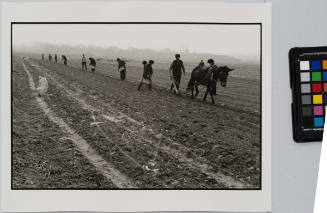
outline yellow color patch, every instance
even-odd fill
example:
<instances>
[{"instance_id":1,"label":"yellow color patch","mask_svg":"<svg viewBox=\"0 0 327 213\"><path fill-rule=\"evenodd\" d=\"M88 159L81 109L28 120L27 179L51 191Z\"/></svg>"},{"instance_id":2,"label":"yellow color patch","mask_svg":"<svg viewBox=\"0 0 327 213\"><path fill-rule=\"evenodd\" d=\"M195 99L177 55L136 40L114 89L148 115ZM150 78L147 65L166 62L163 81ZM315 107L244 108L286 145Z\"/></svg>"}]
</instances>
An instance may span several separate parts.
<instances>
[{"instance_id":1,"label":"yellow color patch","mask_svg":"<svg viewBox=\"0 0 327 213\"><path fill-rule=\"evenodd\" d=\"M322 95L313 95L313 104L322 104Z\"/></svg>"},{"instance_id":2,"label":"yellow color patch","mask_svg":"<svg viewBox=\"0 0 327 213\"><path fill-rule=\"evenodd\" d=\"M323 60L322 62L322 66L324 70L327 70L327 60Z\"/></svg>"}]
</instances>

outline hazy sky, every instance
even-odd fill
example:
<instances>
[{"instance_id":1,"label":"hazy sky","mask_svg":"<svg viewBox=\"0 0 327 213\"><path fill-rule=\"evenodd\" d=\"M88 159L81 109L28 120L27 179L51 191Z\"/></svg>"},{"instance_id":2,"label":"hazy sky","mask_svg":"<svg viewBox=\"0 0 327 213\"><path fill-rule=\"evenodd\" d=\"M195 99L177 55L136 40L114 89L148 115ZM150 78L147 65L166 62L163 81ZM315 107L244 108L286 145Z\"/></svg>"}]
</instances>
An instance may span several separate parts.
<instances>
[{"instance_id":1,"label":"hazy sky","mask_svg":"<svg viewBox=\"0 0 327 213\"><path fill-rule=\"evenodd\" d=\"M126 49L130 47L155 49L155 50L168 48L172 50L178 51L187 49L192 52L231 55L247 55L251 56L260 54L260 26L256 25L125 25L113 25L107 24L95 25L73 25L63 24L59 25L33 24L23 25L15 24L13 27L13 44L17 46L22 44L29 45L35 42L47 42L53 44L88 45L104 47L115 46Z\"/></svg>"}]
</instances>

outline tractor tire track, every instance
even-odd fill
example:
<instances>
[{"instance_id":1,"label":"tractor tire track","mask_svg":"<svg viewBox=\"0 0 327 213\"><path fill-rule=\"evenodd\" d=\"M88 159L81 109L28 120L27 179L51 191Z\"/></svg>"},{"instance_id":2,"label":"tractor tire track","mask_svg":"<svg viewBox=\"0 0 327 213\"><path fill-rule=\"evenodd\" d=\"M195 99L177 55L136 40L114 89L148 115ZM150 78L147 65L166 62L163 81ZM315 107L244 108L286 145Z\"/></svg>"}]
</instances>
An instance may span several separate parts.
<instances>
[{"instance_id":1,"label":"tractor tire track","mask_svg":"<svg viewBox=\"0 0 327 213\"><path fill-rule=\"evenodd\" d=\"M119 188L135 188L134 184L123 174L116 169L109 163L104 160L93 148L91 148L87 141L84 140L81 136L77 134L75 130L70 127L63 119L57 116L43 99L42 97L39 97L35 91L36 91L35 83L31 74L25 65L24 61L21 61L23 67L28 77L30 88L35 94L36 101L45 114L49 119L51 121L56 124L66 133L68 138L74 143L79 150L84 156L84 157L88 159L95 168L102 173L105 177L111 181Z\"/></svg>"}]
</instances>

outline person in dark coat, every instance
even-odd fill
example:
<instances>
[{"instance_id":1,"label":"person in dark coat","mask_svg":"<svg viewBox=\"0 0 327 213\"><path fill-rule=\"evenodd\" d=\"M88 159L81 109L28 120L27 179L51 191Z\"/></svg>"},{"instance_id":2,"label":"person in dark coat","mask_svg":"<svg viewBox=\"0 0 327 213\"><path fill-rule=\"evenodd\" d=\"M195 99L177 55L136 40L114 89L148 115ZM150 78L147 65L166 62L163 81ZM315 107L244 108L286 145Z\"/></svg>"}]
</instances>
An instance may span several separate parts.
<instances>
[{"instance_id":1,"label":"person in dark coat","mask_svg":"<svg viewBox=\"0 0 327 213\"><path fill-rule=\"evenodd\" d=\"M94 72L95 71L96 61L94 58L90 57L89 56L90 64L89 64L91 67L91 71Z\"/></svg>"},{"instance_id":2,"label":"person in dark coat","mask_svg":"<svg viewBox=\"0 0 327 213\"><path fill-rule=\"evenodd\" d=\"M124 61L119 58L117 58L118 66L118 72L120 72L120 78L121 80L125 80L126 78L126 65L125 61Z\"/></svg>"},{"instance_id":3,"label":"person in dark coat","mask_svg":"<svg viewBox=\"0 0 327 213\"><path fill-rule=\"evenodd\" d=\"M56 53L54 57L55 63L57 63L58 59L57 55Z\"/></svg>"},{"instance_id":4,"label":"person in dark coat","mask_svg":"<svg viewBox=\"0 0 327 213\"><path fill-rule=\"evenodd\" d=\"M171 92L173 88L176 87L176 93L179 89L181 80L182 71L185 76L185 70L184 65L182 60L180 60L180 54L176 54L175 56L175 60L172 63L169 69L169 71L172 76L171 75L172 80L171 89L170 88Z\"/></svg>"},{"instance_id":5,"label":"person in dark coat","mask_svg":"<svg viewBox=\"0 0 327 213\"><path fill-rule=\"evenodd\" d=\"M148 64L146 61L143 61L142 64L144 65L144 69L142 78L141 82L138 87L138 90L140 90L143 84L143 83L147 83L149 87L149 90L153 89L152 88L152 80L153 70L152 66L154 63L153 59L152 61L151 59Z\"/></svg>"},{"instance_id":6,"label":"person in dark coat","mask_svg":"<svg viewBox=\"0 0 327 213\"><path fill-rule=\"evenodd\" d=\"M82 56L82 70L87 70L87 60L84 54Z\"/></svg>"},{"instance_id":7,"label":"person in dark coat","mask_svg":"<svg viewBox=\"0 0 327 213\"><path fill-rule=\"evenodd\" d=\"M144 60L143 62L142 60L143 68L143 73L142 77L144 78L146 71L147 63L148 62Z\"/></svg>"},{"instance_id":8,"label":"person in dark coat","mask_svg":"<svg viewBox=\"0 0 327 213\"><path fill-rule=\"evenodd\" d=\"M214 60L213 59L209 59L207 62L209 63L208 74L209 76L210 74L210 79L214 81L214 85L212 89L213 95L216 95L216 92L217 80L215 80L213 75L214 75L213 71L218 69L218 68L215 64Z\"/></svg>"},{"instance_id":9,"label":"person in dark coat","mask_svg":"<svg viewBox=\"0 0 327 213\"><path fill-rule=\"evenodd\" d=\"M42 54L42 60L44 60L44 54Z\"/></svg>"},{"instance_id":10,"label":"person in dark coat","mask_svg":"<svg viewBox=\"0 0 327 213\"><path fill-rule=\"evenodd\" d=\"M67 57L64 55L62 55L62 60L64 61L64 65L67 65Z\"/></svg>"},{"instance_id":11,"label":"person in dark coat","mask_svg":"<svg viewBox=\"0 0 327 213\"><path fill-rule=\"evenodd\" d=\"M49 56L49 61L53 60L52 59L52 55L50 53L49 55L48 58Z\"/></svg>"}]
</instances>

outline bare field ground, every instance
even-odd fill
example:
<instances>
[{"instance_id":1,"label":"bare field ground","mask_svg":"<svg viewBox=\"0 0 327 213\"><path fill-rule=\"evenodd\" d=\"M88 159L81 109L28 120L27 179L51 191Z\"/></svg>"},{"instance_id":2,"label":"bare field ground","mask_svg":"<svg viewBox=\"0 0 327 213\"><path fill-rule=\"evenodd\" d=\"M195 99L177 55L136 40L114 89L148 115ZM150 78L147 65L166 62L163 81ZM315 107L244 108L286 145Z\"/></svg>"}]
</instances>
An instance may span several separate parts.
<instances>
[{"instance_id":1,"label":"bare field ground","mask_svg":"<svg viewBox=\"0 0 327 213\"><path fill-rule=\"evenodd\" d=\"M116 64L108 62L99 62L95 73L81 70L81 65L78 60L69 60L69 66L32 58L24 59L14 56L12 73L13 137L13 188L123 188L127 186L134 188L164 188L187 189L193 188L210 189L260 188L260 80L229 76L227 88L217 87L216 106L201 101L203 92L197 100L191 100L188 94L173 95L167 90L169 82L165 63L154 65L154 89L149 92L145 86L141 91L135 90L141 77L142 67L135 62L127 64L127 81L119 81ZM39 76L45 76L49 83L49 91L42 99L48 110L65 125L57 125L40 108L33 92L29 87L28 71L36 83ZM116 174L111 176L106 173L107 162ZM184 89L191 74L187 73L182 82ZM87 145L81 145L80 141L86 141Z\"/></svg>"}]
</instances>

